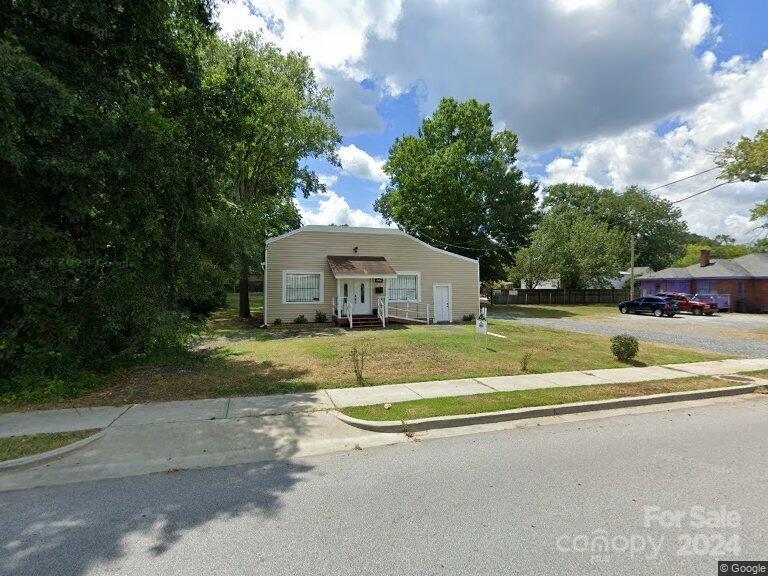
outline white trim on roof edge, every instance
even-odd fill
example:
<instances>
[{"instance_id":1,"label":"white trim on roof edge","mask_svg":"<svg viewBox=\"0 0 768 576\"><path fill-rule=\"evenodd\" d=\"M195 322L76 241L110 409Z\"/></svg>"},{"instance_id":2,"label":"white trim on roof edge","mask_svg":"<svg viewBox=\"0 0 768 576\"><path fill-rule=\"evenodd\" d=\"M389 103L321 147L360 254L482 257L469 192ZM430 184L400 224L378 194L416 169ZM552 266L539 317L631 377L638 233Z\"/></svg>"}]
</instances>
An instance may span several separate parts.
<instances>
[{"instance_id":1,"label":"white trim on roof edge","mask_svg":"<svg viewBox=\"0 0 768 576\"><path fill-rule=\"evenodd\" d=\"M427 243L396 228L353 227L343 226L307 225L296 229L275 237L267 239L265 243L269 244L304 231L311 232L353 233L368 234L388 234L405 236L421 244L434 251L449 255L459 259L479 264L479 260L467 257L437 248Z\"/></svg>"}]
</instances>

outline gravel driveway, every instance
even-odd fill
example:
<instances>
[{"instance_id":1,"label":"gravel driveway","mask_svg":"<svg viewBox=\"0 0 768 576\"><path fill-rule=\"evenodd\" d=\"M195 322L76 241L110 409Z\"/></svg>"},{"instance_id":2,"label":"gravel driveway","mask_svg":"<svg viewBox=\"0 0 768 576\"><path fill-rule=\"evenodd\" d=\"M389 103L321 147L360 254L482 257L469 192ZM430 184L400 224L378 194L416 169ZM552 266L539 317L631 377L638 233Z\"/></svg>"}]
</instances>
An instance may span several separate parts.
<instances>
[{"instance_id":1,"label":"gravel driveway","mask_svg":"<svg viewBox=\"0 0 768 576\"><path fill-rule=\"evenodd\" d=\"M620 315L617 310L613 315L591 317L535 318L519 316L497 311L489 311L489 317L501 321L605 335L631 334L640 340L699 348L732 356L757 357L768 357L768 315L746 315L736 314L707 317L696 317L689 315L679 315L672 318L658 318L642 315Z\"/></svg>"}]
</instances>

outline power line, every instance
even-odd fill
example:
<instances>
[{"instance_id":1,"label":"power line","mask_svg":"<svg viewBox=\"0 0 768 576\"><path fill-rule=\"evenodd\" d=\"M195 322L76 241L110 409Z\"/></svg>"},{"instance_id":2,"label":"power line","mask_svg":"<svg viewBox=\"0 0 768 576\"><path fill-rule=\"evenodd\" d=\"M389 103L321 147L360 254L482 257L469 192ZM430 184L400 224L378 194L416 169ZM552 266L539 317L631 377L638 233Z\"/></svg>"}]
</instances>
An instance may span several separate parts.
<instances>
[{"instance_id":1,"label":"power line","mask_svg":"<svg viewBox=\"0 0 768 576\"><path fill-rule=\"evenodd\" d=\"M721 183L701 191L695 193L681 199L671 202L671 204L676 204L682 202L710 191L730 183L732 182L721 182Z\"/></svg>"},{"instance_id":2,"label":"power line","mask_svg":"<svg viewBox=\"0 0 768 576\"><path fill-rule=\"evenodd\" d=\"M459 245L436 239L420 231L417 234L433 242L447 246L464 250L471 250L481 252L489 252L501 249L510 250L509 248L499 244L496 248L481 248ZM717 166L689 176L663 184L655 188L648 190L648 192L654 191L689 179L718 169ZM716 184L716 185L678 200L672 201L671 204L676 204L690 199L715 189L732 182L727 181Z\"/></svg>"},{"instance_id":3,"label":"power line","mask_svg":"<svg viewBox=\"0 0 768 576\"><path fill-rule=\"evenodd\" d=\"M443 244L443 245L466 250L472 250L482 252L487 252L495 250L490 248L481 248L465 246L453 244L445 241L436 239L431 237L427 235L422 232L419 232L415 235L418 237L423 237L428 239L439 244ZM504 247L499 246L500 249Z\"/></svg>"},{"instance_id":4,"label":"power line","mask_svg":"<svg viewBox=\"0 0 768 576\"><path fill-rule=\"evenodd\" d=\"M719 168L716 166L711 168L677 180L669 182L648 190L648 193L683 181L712 171Z\"/></svg>"}]
</instances>

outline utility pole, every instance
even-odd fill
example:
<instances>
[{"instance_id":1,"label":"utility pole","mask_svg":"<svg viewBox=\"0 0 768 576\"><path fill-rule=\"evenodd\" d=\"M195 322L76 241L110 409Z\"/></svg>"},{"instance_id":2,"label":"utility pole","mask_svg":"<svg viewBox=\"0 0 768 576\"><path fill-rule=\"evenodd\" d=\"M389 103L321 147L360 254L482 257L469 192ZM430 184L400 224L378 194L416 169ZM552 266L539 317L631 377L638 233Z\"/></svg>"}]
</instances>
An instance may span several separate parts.
<instances>
[{"instance_id":1,"label":"utility pole","mask_svg":"<svg viewBox=\"0 0 768 576\"><path fill-rule=\"evenodd\" d=\"M634 233L632 233L630 239L630 250L631 254L630 259L630 300L634 300L634 288L635 274L634 270L635 264L635 240Z\"/></svg>"}]
</instances>

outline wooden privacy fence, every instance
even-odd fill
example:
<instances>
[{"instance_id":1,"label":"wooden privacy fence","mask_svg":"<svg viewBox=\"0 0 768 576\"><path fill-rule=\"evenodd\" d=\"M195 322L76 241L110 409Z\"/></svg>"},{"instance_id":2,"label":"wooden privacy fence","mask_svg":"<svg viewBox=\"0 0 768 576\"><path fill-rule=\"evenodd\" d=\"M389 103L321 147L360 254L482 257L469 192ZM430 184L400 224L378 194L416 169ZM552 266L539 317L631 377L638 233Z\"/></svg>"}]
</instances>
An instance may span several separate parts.
<instances>
[{"instance_id":1,"label":"wooden privacy fence","mask_svg":"<svg viewBox=\"0 0 768 576\"><path fill-rule=\"evenodd\" d=\"M505 290L493 290L491 298L491 304L537 304L542 305L585 304L615 304L629 299L629 289L590 289L574 290L552 289L529 289Z\"/></svg>"}]
</instances>

